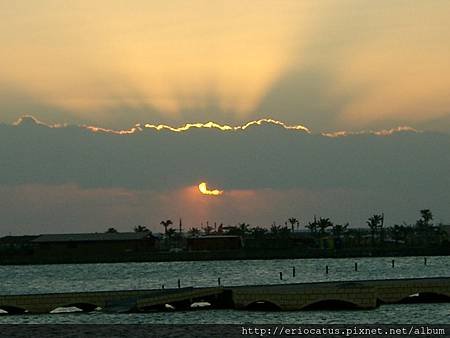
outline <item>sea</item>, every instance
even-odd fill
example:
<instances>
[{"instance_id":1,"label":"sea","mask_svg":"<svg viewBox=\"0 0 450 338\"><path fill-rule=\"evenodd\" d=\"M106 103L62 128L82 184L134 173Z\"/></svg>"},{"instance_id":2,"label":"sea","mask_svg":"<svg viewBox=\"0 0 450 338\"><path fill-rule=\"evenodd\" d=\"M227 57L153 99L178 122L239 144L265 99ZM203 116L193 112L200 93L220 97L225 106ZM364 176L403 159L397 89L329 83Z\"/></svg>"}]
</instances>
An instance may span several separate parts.
<instances>
[{"instance_id":1,"label":"sea","mask_svg":"<svg viewBox=\"0 0 450 338\"><path fill-rule=\"evenodd\" d=\"M222 286L256 285L329 281L343 281L377 279L434 277L450 277L450 256L434 256L426 257L396 257L320 259L245 260L213 261L88 264L31 265L15 266L0 266L0 295L66 292L152 289L177 288L179 279L182 287L210 287L218 285L218 277ZM409 323L450 324L450 303L432 303L430 304L408 304L382 305L373 310L305 311L286 311L278 312L199 308L187 311L175 311L113 314L96 311L87 313L79 312L61 312L45 314L0 315L0 324L26 323L31 324L55 323L62 324L249 324L279 323L292 324L350 324L354 323L375 324L400 324ZM355 262L359 268L355 272Z\"/></svg>"}]
</instances>

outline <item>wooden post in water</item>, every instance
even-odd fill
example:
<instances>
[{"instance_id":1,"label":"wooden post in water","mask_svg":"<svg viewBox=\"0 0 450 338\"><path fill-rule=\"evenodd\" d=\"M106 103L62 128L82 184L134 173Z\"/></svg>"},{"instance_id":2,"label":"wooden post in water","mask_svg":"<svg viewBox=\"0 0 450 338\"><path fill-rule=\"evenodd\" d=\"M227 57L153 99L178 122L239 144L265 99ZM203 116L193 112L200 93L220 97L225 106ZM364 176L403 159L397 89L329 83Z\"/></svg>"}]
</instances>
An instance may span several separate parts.
<instances>
[{"instance_id":1,"label":"wooden post in water","mask_svg":"<svg viewBox=\"0 0 450 338\"><path fill-rule=\"evenodd\" d=\"M392 263L392 268L396 267L395 266L395 261L393 258Z\"/></svg>"},{"instance_id":2,"label":"wooden post in water","mask_svg":"<svg viewBox=\"0 0 450 338\"><path fill-rule=\"evenodd\" d=\"M292 276L295 277L296 275L296 270L294 266L292 269Z\"/></svg>"},{"instance_id":3,"label":"wooden post in water","mask_svg":"<svg viewBox=\"0 0 450 338\"><path fill-rule=\"evenodd\" d=\"M427 263L427 259L428 258L424 257L424 264L426 267Z\"/></svg>"},{"instance_id":4,"label":"wooden post in water","mask_svg":"<svg viewBox=\"0 0 450 338\"><path fill-rule=\"evenodd\" d=\"M179 278L178 281L178 288L181 288L181 282Z\"/></svg>"},{"instance_id":5,"label":"wooden post in water","mask_svg":"<svg viewBox=\"0 0 450 338\"><path fill-rule=\"evenodd\" d=\"M281 271L279 274L280 278L280 280L283 280L283 276Z\"/></svg>"},{"instance_id":6,"label":"wooden post in water","mask_svg":"<svg viewBox=\"0 0 450 338\"><path fill-rule=\"evenodd\" d=\"M327 264L326 266L326 274L330 273L329 272L329 268Z\"/></svg>"},{"instance_id":7,"label":"wooden post in water","mask_svg":"<svg viewBox=\"0 0 450 338\"><path fill-rule=\"evenodd\" d=\"M354 269L357 273L358 269L358 264L356 261L354 264Z\"/></svg>"},{"instance_id":8,"label":"wooden post in water","mask_svg":"<svg viewBox=\"0 0 450 338\"><path fill-rule=\"evenodd\" d=\"M218 281L218 285L221 286L221 280L219 276Z\"/></svg>"},{"instance_id":9,"label":"wooden post in water","mask_svg":"<svg viewBox=\"0 0 450 338\"><path fill-rule=\"evenodd\" d=\"M162 283L162 289L166 288L165 287L164 283L163 285Z\"/></svg>"}]
</instances>

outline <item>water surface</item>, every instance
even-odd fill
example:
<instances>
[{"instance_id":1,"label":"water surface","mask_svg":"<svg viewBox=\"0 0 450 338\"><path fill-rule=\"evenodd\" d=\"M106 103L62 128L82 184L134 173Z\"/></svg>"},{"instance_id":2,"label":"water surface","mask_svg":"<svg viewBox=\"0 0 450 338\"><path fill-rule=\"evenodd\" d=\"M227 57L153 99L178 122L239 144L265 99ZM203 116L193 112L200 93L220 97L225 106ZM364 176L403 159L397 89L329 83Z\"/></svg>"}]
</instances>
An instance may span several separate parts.
<instances>
[{"instance_id":1,"label":"water surface","mask_svg":"<svg viewBox=\"0 0 450 338\"><path fill-rule=\"evenodd\" d=\"M36 293L161 288L164 283L166 288L177 287L177 280L180 279L182 286L204 287L217 285L217 278L221 278L222 285L249 285L306 282L401 278L436 277L450 277L450 257L445 256L429 257L425 266L423 257L319 259L268 260L218 261L198 262L168 262L89 264L38 265L30 266L0 266L0 294L23 294ZM100 312L39 315L0 316L0 323L199 323L388 323L450 323L450 303L431 304L385 305L374 310L364 311L314 311L268 312L228 310L205 310L135 314L107 314ZM292 267L296 267L296 276L292 277ZM354 271L354 262L358 262L358 271ZM280 280L279 272L283 272L283 280ZM392 259L396 260L392 269ZM327 264L329 273L325 273Z\"/></svg>"}]
</instances>

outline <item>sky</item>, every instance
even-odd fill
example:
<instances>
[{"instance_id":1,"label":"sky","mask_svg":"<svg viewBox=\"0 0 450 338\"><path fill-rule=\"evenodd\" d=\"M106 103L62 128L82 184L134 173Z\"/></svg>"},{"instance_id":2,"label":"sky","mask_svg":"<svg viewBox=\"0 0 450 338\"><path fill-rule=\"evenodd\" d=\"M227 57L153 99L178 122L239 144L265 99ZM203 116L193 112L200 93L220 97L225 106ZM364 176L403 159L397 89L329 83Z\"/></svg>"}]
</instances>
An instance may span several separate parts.
<instances>
[{"instance_id":1,"label":"sky","mask_svg":"<svg viewBox=\"0 0 450 338\"><path fill-rule=\"evenodd\" d=\"M160 232L160 220L182 218L188 227L211 221L234 223L245 221L255 225L283 224L292 215L305 222L316 214L360 226L371 213L385 211L393 222L414 221L420 208L435 209L436 219L450 223L449 162L450 107L450 1L285 0L237 1L194 0L150 1L139 0L11 1L0 0L0 214L0 234L97 231L113 226L123 231L142 224ZM202 182L223 194L203 196L196 187ZM212 121L221 128L182 128L187 124L206 123ZM251 123L266 118L276 122Z\"/></svg>"}]
</instances>

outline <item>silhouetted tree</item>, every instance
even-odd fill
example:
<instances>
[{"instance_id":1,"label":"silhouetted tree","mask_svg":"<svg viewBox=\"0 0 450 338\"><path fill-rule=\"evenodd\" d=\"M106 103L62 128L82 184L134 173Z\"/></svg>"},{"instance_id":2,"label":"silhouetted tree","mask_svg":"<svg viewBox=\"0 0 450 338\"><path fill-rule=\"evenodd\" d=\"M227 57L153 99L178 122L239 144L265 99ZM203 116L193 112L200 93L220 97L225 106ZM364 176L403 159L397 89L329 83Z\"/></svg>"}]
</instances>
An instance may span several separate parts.
<instances>
[{"instance_id":1,"label":"silhouetted tree","mask_svg":"<svg viewBox=\"0 0 450 338\"><path fill-rule=\"evenodd\" d=\"M427 226L431 226L432 225L431 222L433 220L433 216L430 210L428 209L424 209L420 211L421 217L421 219L420 219L423 223L423 224Z\"/></svg>"},{"instance_id":2,"label":"silhouetted tree","mask_svg":"<svg viewBox=\"0 0 450 338\"><path fill-rule=\"evenodd\" d=\"M420 211L421 216L416 222L416 228L420 231L428 231L431 226L432 228L433 224L430 222L433 220L433 216L430 210L428 209L424 209Z\"/></svg>"},{"instance_id":3,"label":"silhouetted tree","mask_svg":"<svg viewBox=\"0 0 450 338\"><path fill-rule=\"evenodd\" d=\"M282 239L286 239L290 237L291 233L290 229L286 226L282 227L281 226L278 232L278 237Z\"/></svg>"},{"instance_id":4,"label":"silhouetted tree","mask_svg":"<svg viewBox=\"0 0 450 338\"><path fill-rule=\"evenodd\" d=\"M150 231L146 226L142 226L140 225L135 227L134 228L134 232L150 232Z\"/></svg>"},{"instance_id":5,"label":"silhouetted tree","mask_svg":"<svg viewBox=\"0 0 450 338\"><path fill-rule=\"evenodd\" d=\"M400 225L400 230L401 228L403 238L406 244L408 244L415 243L416 241L415 236L416 238L416 232L413 226L409 225L405 222L404 221L402 225Z\"/></svg>"},{"instance_id":6,"label":"silhouetted tree","mask_svg":"<svg viewBox=\"0 0 450 338\"><path fill-rule=\"evenodd\" d=\"M388 228L388 231L390 236L394 241L395 245L396 243L397 245L400 240L404 240L406 235L405 231L405 227L402 225L395 224L393 227Z\"/></svg>"},{"instance_id":7,"label":"silhouetted tree","mask_svg":"<svg viewBox=\"0 0 450 338\"><path fill-rule=\"evenodd\" d=\"M335 237L339 238L346 232L349 225L349 223L344 224L346 225L337 224L333 225L332 228L332 232Z\"/></svg>"},{"instance_id":8,"label":"silhouetted tree","mask_svg":"<svg viewBox=\"0 0 450 338\"><path fill-rule=\"evenodd\" d=\"M164 227L165 231L166 236L167 235L168 229L169 226L173 224L173 222L169 219L165 221L161 221L160 224Z\"/></svg>"},{"instance_id":9,"label":"silhouetted tree","mask_svg":"<svg viewBox=\"0 0 450 338\"><path fill-rule=\"evenodd\" d=\"M363 235L361 229L355 229L349 228L351 229L347 229L346 236L349 241L351 241L353 247L360 247L362 243Z\"/></svg>"},{"instance_id":10,"label":"silhouetted tree","mask_svg":"<svg viewBox=\"0 0 450 338\"><path fill-rule=\"evenodd\" d=\"M333 227L333 223L331 222L329 218L322 218L321 216L317 222L317 226L321 235L323 235L326 233L326 229L332 227Z\"/></svg>"},{"instance_id":11,"label":"silhouetted tree","mask_svg":"<svg viewBox=\"0 0 450 338\"><path fill-rule=\"evenodd\" d=\"M105 232L106 233L118 233L118 232L115 228L111 227L112 228L108 228Z\"/></svg>"},{"instance_id":12,"label":"silhouetted tree","mask_svg":"<svg viewBox=\"0 0 450 338\"><path fill-rule=\"evenodd\" d=\"M239 224L239 229L241 233L241 235L245 237L246 236L249 234L250 234L250 225L244 222Z\"/></svg>"},{"instance_id":13,"label":"silhouetted tree","mask_svg":"<svg viewBox=\"0 0 450 338\"><path fill-rule=\"evenodd\" d=\"M276 236L279 232L281 228L281 227L275 224L273 224L270 229L270 231L271 235Z\"/></svg>"},{"instance_id":14,"label":"silhouetted tree","mask_svg":"<svg viewBox=\"0 0 450 338\"><path fill-rule=\"evenodd\" d=\"M293 217L292 217L288 219L288 221L291 225L291 230L293 233L294 229L294 225L298 223L299 222L298 219L297 219Z\"/></svg>"},{"instance_id":15,"label":"silhouetted tree","mask_svg":"<svg viewBox=\"0 0 450 338\"><path fill-rule=\"evenodd\" d=\"M448 244L448 234L443 228L443 224L441 223L439 223L439 225L435 227L436 231L436 234L438 238L440 244L442 244L444 242Z\"/></svg>"},{"instance_id":16,"label":"silhouetted tree","mask_svg":"<svg viewBox=\"0 0 450 338\"><path fill-rule=\"evenodd\" d=\"M195 227L191 228L189 231L188 229L188 234L192 236L195 236L200 235L201 231L199 228L196 228Z\"/></svg>"},{"instance_id":17,"label":"silhouetted tree","mask_svg":"<svg viewBox=\"0 0 450 338\"><path fill-rule=\"evenodd\" d=\"M230 235L234 235L238 236L240 235L240 231L238 227L236 226L225 226L223 229L225 233L225 234Z\"/></svg>"},{"instance_id":18,"label":"silhouetted tree","mask_svg":"<svg viewBox=\"0 0 450 338\"><path fill-rule=\"evenodd\" d=\"M318 227L318 223L316 218L314 215L314 219L313 222L308 222L308 225L307 223L306 228L308 228L312 235L313 233L313 235L317 234Z\"/></svg>"},{"instance_id":19,"label":"silhouetted tree","mask_svg":"<svg viewBox=\"0 0 450 338\"><path fill-rule=\"evenodd\" d=\"M252 229L251 230L252 236L257 239L259 239L264 238L268 231L267 229L260 227L257 226Z\"/></svg>"},{"instance_id":20,"label":"silhouetted tree","mask_svg":"<svg viewBox=\"0 0 450 338\"><path fill-rule=\"evenodd\" d=\"M222 222L218 227L217 229L217 233L219 234L223 234L224 231L223 224Z\"/></svg>"},{"instance_id":21,"label":"silhouetted tree","mask_svg":"<svg viewBox=\"0 0 450 338\"><path fill-rule=\"evenodd\" d=\"M420 210L421 217L417 220L415 226L416 238L416 242L422 244L428 244L435 241L438 236L436 233L436 230L432 222L433 217L431 211L428 209Z\"/></svg>"},{"instance_id":22,"label":"silhouetted tree","mask_svg":"<svg viewBox=\"0 0 450 338\"><path fill-rule=\"evenodd\" d=\"M376 215L371 216L366 222L370 229L371 233L371 238L372 246L376 245L375 244L375 239L376 235L379 231L380 226L382 222L382 215L374 214Z\"/></svg>"},{"instance_id":23,"label":"silhouetted tree","mask_svg":"<svg viewBox=\"0 0 450 338\"><path fill-rule=\"evenodd\" d=\"M171 228L169 228L166 233L166 236L169 238L171 238L176 237L174 236L178 234L176 230L177 229Z\"/></svg>"},{"instance_id":24,"label":"silhouetted tree","mask_svg":"<svg viewBox=\"0 0 450 338\"><path fill-rule=\"evenodd\" d=\"M213 227L209 226L209 224L207 225L206 226L202 228L205 234L207 235L212 234L210 233L214 230Z\"/></svg>"},{"instance_id":25,"label":"silhouetted tree","mask_svg":"<svg viewBox=\"0 0 450 338\"><path fill-rule=\"evenodd\" d=\"M246 223L240 223L239 225L235 226L229 226L223 227L223 231L224 230L226 234L231 235L240 236L245 237L251 234L250 227L250 225Z\"/></svg>"}]
</instances>

